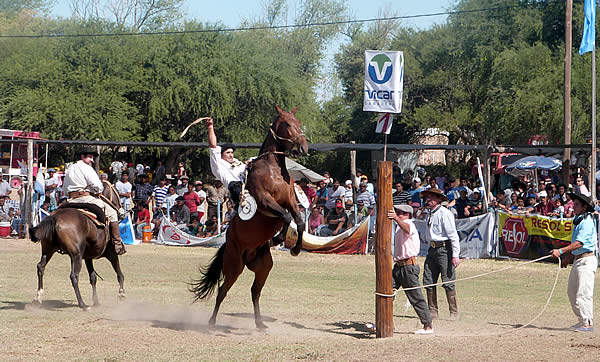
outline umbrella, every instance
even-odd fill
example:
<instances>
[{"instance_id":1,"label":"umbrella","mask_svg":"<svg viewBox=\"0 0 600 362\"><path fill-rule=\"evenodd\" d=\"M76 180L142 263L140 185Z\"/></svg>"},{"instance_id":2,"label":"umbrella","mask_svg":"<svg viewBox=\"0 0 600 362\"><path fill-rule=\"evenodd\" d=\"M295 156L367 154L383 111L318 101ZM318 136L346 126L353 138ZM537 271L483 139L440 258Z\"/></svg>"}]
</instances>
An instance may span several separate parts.
<instances>
[{"instance_id":1,"label":"umbrella","mask_svg":"<svg viewBox=\"0 0 600 362\"><path fill-rule=\"evenodd\" d=\"M302 165L286 157L285 160L288 171L290 175L294 180L298 181L303 178L307 179L311 182L315 182L320 181L324 179L324 177Z\"/></svg>"},{"instance_id":2,"label":"umbrella","mask_svg":"<svg viewBox=\"0 0 600 362\"><path fill-rule=\"evenodd\" d=\"M509 165L506 169L507 172L512 175L522 175L530 171L534 171L539 169L544 170L554 170L558 169L562 167L562 161L555 158L542 156L527 156L516 161Z\"/></svg>"}]
</instances>

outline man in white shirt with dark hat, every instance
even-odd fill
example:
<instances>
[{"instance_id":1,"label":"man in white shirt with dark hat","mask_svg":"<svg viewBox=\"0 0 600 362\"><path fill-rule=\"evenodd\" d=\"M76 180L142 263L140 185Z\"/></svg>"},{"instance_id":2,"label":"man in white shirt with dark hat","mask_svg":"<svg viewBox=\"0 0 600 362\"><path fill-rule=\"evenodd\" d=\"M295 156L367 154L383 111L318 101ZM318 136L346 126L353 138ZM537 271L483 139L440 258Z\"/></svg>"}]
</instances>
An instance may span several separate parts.
<instances>
[{"instance_id":1,"label":"man in white shirt with dark hat","mask_svg":"<svg viewBox=\"0 0 600 362\"><path fill-rule=\"evenodd\" d=\"M456 279L455 270L460 264L459 256L460 252L459 238L456 229L455 222L455 218L452 212L441 205L442 201L448 201L442 190L431 188L421 192L425 205L428 210L426 219L427 225L427 232L423 235L426 242L430 244L424 266L423 281L423 285L436 284L440 275L443 282L452 281ZM454 282L442 285L445 290L449 306L451 320L458 320L458 312L455 287ZM432 318L438 318L437 295L437 287L426 287L428 305Z\"/></svg>"},{"instance_id":2,"label":"man in white shirt with dark hat","mask_svg":"<svg viewBox=\"0 0 600 362\"><path fill-rule=\"evenodd\" d=\"M117 255L123 255L126 251L120 236L118 215L115 209L100 199L96 198L91 194L101 194L104 188L94 168L91 166L94 161L94 157L99 155L94 148L84 149L79 152L80 160L69 167L66 172L62 190L68 195L68 203L84 203L96 205L104 211L109 221L111 235Z\"/></svg>"}]
</instances>

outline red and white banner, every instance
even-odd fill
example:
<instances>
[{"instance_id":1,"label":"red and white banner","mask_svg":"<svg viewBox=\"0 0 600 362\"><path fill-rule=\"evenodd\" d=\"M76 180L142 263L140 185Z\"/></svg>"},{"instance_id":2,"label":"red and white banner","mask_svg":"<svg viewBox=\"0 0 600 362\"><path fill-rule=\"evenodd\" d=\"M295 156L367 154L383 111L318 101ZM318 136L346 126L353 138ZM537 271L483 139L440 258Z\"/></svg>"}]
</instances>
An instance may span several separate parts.
<instances>
[{"instance_id":1,"label":"red and white banner","mask_svg":"<svg viewBox=\"0 0 600 362\"><path fill-rule=\"evenodd\" d=\"M161 223L157 241L155 243L174 246L194 246L219 247L225 243L225 234L224 232L214 237L202 238L186 233L180 229L174 224L170 222L167 218L163 216Z\"/></svg>"},{"instance_id":2,"label":"red and white banner","mask_svg":"<svg viewBox=\"0 0 600 362\"><path fill-rule=\"evenodd\" d=\"M375 132L378 133L390 134L394 116L390 113L385 113L380 116L377 122L377 124Z\"/></svg>"}]
</instances>

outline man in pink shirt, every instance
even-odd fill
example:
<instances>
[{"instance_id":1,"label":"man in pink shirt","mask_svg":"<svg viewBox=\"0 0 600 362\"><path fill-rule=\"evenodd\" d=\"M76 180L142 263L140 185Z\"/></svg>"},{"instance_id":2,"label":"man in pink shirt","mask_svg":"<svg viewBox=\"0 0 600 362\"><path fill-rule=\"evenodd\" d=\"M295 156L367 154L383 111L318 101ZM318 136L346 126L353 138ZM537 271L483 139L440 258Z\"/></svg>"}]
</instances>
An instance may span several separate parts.
<instances>
[{"instance_id":1,"label":"man in pink shirt","mask_svg":"<svg viewBox=\"0 0 600 362\"><path fill-rule=\"evenodd\" d=\"M420 287L419 278L420 269L416 258L419 252L420 246L420 241L417 229L411 219L413 212L413 207L403 204L401 205L394 205L394 211L390 210L387 215L388 218L394 220L396 224L394 232L394 253L393 282L395 289ZM406 296L416 312L423 326L423 328L415 332L415 334L433 334L432 319L428 306L419 288L405 291Z\"/></svg>"}]
</instances>

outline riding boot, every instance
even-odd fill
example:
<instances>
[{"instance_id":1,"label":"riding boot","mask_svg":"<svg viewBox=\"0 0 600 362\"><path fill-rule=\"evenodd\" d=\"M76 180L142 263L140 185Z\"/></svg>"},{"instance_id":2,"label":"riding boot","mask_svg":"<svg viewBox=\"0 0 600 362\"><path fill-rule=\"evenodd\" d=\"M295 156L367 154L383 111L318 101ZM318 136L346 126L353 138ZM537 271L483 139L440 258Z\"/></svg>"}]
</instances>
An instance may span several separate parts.
<instances>
[{"instance_id":1,"label":"riding boot","mask_svg":"<svg viewBox=\"0 0 600 362\"><path fill-rule=\"evenodd\" d=\"M427 302L432 319L434 319L438 318L438 314L437 295L437 288L433 287L434 288L426 288L427 300Z\"/></svg>"},{"instance_id":2,"label":"riding boot","mask_svg":"<svg viewBox=\"0 0 600 362\"><path fill-rule=\"evenodd\" d=\"M456 298L456 291L454 290L446 290L446 294L448 302L450 315L450 320L458 320L459 318L457 303Z\"/></svg>"},{"instance_id":3,"label":"riding boot","mask_svg":"<svg viewBox=\"0 0 600 362\"><path fill-rule=\"evenodd\" d=\"M110 226L111 238L114 244L116 254L118 255L122 255L127 252L126 251L123 243L120 236L119 226L119 222L110 222Z\"/></svg>"}]
</instances>

